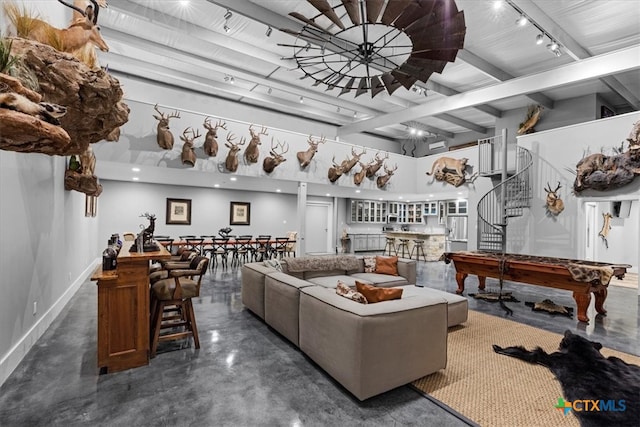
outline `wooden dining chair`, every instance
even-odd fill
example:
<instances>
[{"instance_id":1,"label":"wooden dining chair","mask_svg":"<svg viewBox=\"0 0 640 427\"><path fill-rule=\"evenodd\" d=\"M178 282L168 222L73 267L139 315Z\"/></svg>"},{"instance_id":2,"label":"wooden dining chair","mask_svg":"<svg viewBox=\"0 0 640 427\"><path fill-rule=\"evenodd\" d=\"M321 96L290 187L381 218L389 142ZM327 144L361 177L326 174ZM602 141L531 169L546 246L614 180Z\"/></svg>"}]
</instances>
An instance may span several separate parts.
<instances>
[{"instance_id":1,"label":"wooden dining chair","mask_svg":"<svg viewBox=\"0 0 640 427\"><path fill-rule=\"evenodd\" d=\"M263 261L270 257L270 244L271 236L265 235L259 235L255 240L253 247L253 257L254 261Z\"/></svg>"},{"instance_id":2,"label":"wooden dining chair","mask_svg":"<svg viewBox=\"0 0 640 427\"><path fill-rule=\"evenodd\" d=\"M200 237L198 237L194 235L186 235L184 236L179 236L180 238L186 242L186 246L187 250L191 250L194 251L199 254L202 254L202 246L204 239Z\"/></svg>"},{"instance_id":3,"label":"wooden dining chair","mask_svg":"<svg viewBox=\"0 0 640 427\"><path fill-rule=\"evenodd\" d=\"M229 238L213 238L212 248L211 254L212 268L215 268L218 263L218 257L221 259L219 264L226 268L229 249L228 246Z\"/></svg>"},{"instance_id":4,"label":"wooden dining chair","mask_svg":"<svg viewBox=\"0 0 640 427\"><path fill-rule=\"evenodd\" d=\"M282 259L286 253L287 251L287 246L289 239L288 237L276 237L275 239L275 243L273 247L272 252L273 256L279 258L277 259Z\"/></svg>"},{"instance_id":5,"label":"wooden dining chair","mask_svg":"<svg viewBox=\"0 0 640 427\"><path fill-rule=\"evenodd\" d=\"M241 261L244 263L252 257L252 243L251 243L253 236L251 235L241 235L236 238L232 250L232 258L231 265L239 265Z\"/></svg>"}]
</instances>

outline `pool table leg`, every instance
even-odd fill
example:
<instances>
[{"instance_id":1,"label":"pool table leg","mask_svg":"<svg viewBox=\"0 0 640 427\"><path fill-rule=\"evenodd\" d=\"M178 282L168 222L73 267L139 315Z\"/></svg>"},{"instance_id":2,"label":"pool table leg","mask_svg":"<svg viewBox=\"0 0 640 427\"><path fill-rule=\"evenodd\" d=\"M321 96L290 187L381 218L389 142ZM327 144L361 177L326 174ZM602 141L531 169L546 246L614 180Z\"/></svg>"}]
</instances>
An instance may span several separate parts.
<instances>
[{"instance_id":1,"label":"pool table leg","mask_svg":"<svg viewBox=\"0 0 640 427\"><path fill-rule=\"evenodd\" d=\"M604 308L604 303L607 297L608 293L608 292L607 288L603 287L597 291L593 291L595 298L595 308L598 313L604 315L608 312Z\"/></svg>"},{"instance_id":2,"label":"pool table leg","mask_svg":"<svg viewBox=\"0 0 640 427\"><path fill-rule=\"evenodd\" d=\"M458 288L455 293L461 295L464 291L464 282L468 274L464 273L461 273L457 272L456 275L456 279L458 286Z\"/></svg>"},{"instance_id":3,"label":"pool table leg","mask_svg":"<svg viewBox=\"0 0 640 427\"><path fill-rule=\"evenodd\" d=\"M589 305L591 298L590 292L573 292L573 296L577 306L577 316L579 321L589 323L589 318L587 315L587 309Z\"/></svg>"},{"instance_id":4,"label":"pool table leg","mask_svg":"<svg viewBox=\"0 0 640 427\"><path fill-rule=\"evenodd\" d=\"M478 288L480 289L478 290L484 290L485 288L486 281L486 277L484 276L477 276L478 278L479 284Z\"/></svg>"}]
</instances>

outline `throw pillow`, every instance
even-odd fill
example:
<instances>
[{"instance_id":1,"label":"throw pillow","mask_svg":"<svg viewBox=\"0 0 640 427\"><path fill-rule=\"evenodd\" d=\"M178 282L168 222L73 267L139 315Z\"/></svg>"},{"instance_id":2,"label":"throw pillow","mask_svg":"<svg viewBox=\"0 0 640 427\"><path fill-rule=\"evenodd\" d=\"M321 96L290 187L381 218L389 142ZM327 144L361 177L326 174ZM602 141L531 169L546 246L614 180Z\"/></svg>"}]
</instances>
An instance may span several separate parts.
<instances>
[{"instance_id":1,"label":"throw pillow","mask_svg":"<svg viewBox=\"0 0 640 427\"><path fill-rule=\"evenodd\" d=\"M376 257L374 256L365 256L363 257L364 265L364 271L367 273L371 273L375 272L376 266Z\"/></svg>"},{"instance_id":2,"label":"throw pillow","mask_svg":"<svg viewBox=\"0 0 640 427\"><path fill-rule=\"evenodd\" d=\"M368 303L375 303L390 300L401 299L403 289L395 288L384 288L378 287L371 285L366 284L356 281L356 287L358 292L364 295Z\"/></svg>"},{"instance_id":3,"label":"throw pillow","mask_svg":"<svg viewBox=\"0 0 640 427\"><path fill-rule=\"evenodd\" d=\"M381 274L385 274L398 276L399 275L397 267L398 261L398 256L388 257L376 256L376 265L375 272Z\"/></svg>"},{"instance_id":4,"label":"throw pillow","mask_svg":"<svg viewBox=\"0 0 640 427\"><path fill-rule=\"evenodd\" d=\"M283 271L282 268L282 266L279 260L277 259L268 259L263 261L264 266L269 267L275 268L278 271Z\"/></svg>"},{"instance_id":5,"label":"throw pillow","mask_svg":"<svg viewBox=\"0 0 640 427\"><path fill-rule=\"evenodd\" d=\"M367 304L368 302L364 295L360 293L355 291L349 287L344 283L339 280L336 289L336 293L339 295L357 302L363 304Z\"/></svg>"}]
</instances>

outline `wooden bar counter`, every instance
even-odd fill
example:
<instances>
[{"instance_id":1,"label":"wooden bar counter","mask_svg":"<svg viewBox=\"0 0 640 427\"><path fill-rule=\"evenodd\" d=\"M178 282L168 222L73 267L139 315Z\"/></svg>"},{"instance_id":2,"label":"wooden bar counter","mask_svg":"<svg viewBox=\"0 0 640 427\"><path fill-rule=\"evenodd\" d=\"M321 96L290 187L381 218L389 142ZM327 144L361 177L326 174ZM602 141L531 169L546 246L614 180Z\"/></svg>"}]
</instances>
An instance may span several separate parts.
<instances>
[{"instance_id":1,"label":"wooden bar counter","mask_svg":"<svg viewBox=\"0 0 640 427\"><path fill-rule=\"evenodd\" d=\"M128 251L134 242L125 241L117 258L117 270L103 271L101 265L97 267L90 279L98 282L98 350L97 357L100 373L114 372L149 364L149 342L150 338L149 317L149 268L150 260L170 259L170 254L162 245L159 251L139 253Z\"/></svg>"}]
</instances>

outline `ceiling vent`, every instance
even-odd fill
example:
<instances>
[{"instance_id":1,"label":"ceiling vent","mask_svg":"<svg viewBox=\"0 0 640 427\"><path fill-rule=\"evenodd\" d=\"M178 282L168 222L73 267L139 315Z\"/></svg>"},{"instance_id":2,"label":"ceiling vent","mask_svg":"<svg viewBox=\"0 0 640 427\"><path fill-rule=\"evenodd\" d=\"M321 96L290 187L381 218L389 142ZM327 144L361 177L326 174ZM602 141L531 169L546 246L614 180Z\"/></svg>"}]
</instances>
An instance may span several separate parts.
<instances>
[{"instance_id":1,"label":"ceiling vent","mask_svg":"<svg viewBox=\"0 0 640 427\"><path fill-rule=\"evenodd\" d=\"M438 141L429 144L429 149L432 150L436 149L445 148L445 141Z\"/></svg>"}]
</instances>

